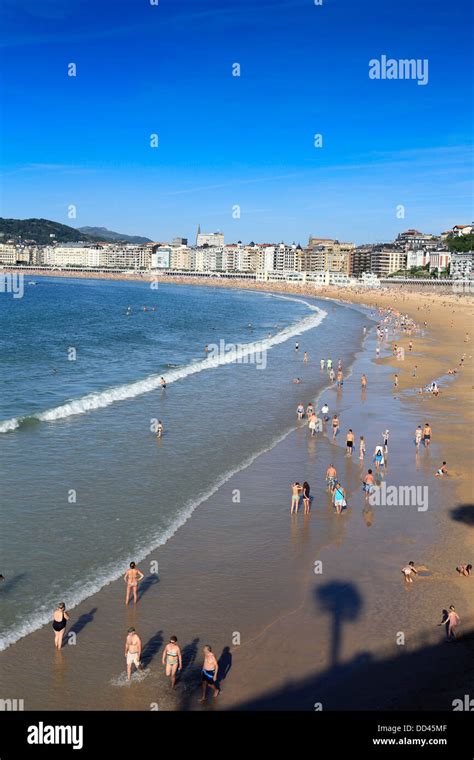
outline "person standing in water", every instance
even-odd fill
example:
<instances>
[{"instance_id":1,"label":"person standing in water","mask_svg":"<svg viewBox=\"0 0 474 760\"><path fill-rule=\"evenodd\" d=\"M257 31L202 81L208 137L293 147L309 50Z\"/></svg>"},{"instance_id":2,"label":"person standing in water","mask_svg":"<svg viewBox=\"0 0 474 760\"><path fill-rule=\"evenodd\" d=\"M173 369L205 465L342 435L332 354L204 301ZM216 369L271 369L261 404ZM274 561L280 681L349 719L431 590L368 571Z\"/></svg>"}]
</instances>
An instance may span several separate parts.
<instances>
[{"instance_id":1,"label":"person standing in water","mask_svg":"<svg viewBox=\"0 0 474 760\"><path fill-rule=\"evenodd\" d=\"M171 688L175 690L176 680L176 674L178 670L182 670L182 659L181 650L177 643L178 641L177 636L171 636L169 642L165 647L163 651L162 664L165 665L165 672L167 677L170 677L171 681Z\"/></svg>"},{"instance_id":2,"label":"person standing in water","mask_svg":"<svg viewBox=\"0 0 474 760\"><path fill-rule=\"evenodd\" d=\"M303 484L302 492L303 496L304 514L309 514L310 510L311 503L310 490L310 485L305 481Z\"/></svg>"},{"instance_id":3,"label":"person standing in water","mask_svg":"<svg viewBox=\"0 0 474 760\"><path fill-rule=\"evenodd\" d=\"M218 672L218 663L210 645L207 645L203 647L204 660L201 679L202 689L202 695L200 701L201 703L205 701L206 697L207 687L211 688L215 699L219 693L219 689L216 684Z\"/></svg>"},{"instance_id":4,"label":"person standing in water","mask_svg":"<svg viewBox=\"0 0 474 760\"><path fill-rule=\"evenodd\" d=\"M334 369L333 370L332 366L329 372L329 377L331 382L333 383L336 377Z\"/></svg>"},{"instance_id":5,"label":"person standing in water","mask_svg":"<svg viewBox=\"0 0 474 760\"><path fill-rule=\"evenodd\" d=\"M432 433L431 428L428 422L426 422L424 427L423 430L423 437L424 445L427 449L430 446L431 438Z\"/></svg>"},{"instance_id":6,"label":"person standing in water","mask_svg":"<svg viewBox=\"0 0 474 760\"><path fill-rule=\"evenodd\" d=\"M308 354L305 350L304 355L304 362L307 363L308 361Z\"/></svg>"},{"instance_id":7,"label":"person standing in water","mask_svg":"<svg viewBox=\"0 0 474 760\"><path fill-rule=\"evenodd\" d=\"M166 382L163 376L161 376L160 379L160 383L161 387L163 390L166 389Z\"/></svg>"},{"instance_id":8,"label":"person standing in water","mask_svg":"<svg viewBox=\"0 0 474 760\"><path fill-rule=\"evenodd\" d=\"M362 374L361 379L361 386L362 390L365 390L367 385L367 381L366 376L365 374Z\"/></svg>"},{"instance_id":9,"label":"person standing in water","mask_svg":"<svg viewBox=\"0 0 474 760\"><path fill-rule=\"evenodd\" d=\"M62 646L63 638L69 617L68 613L66 611L66 607L64 602L60 602L53 614L53 621L52 625L54 633L54 645L57 650L61 650Z\"/></svg>"},{"instance_id":10,"label":"person standing in water","mask_svg":"<svg viewBox=\"0 0 474 760\"><path fill-rule=\"evenodd\" d=\"M131 681L131 673L132 665L134 665L137 671L141 669L140 663L142 647L142 643L134 627L130 627L128 630L125 645L125 653L127 669L127 680Z\"/></svg>"},{"instance_id":11,"label":"person standing in water","mask_svg":"<svg viewBox=\"0 0 474 760\"><path fill-rule=\"evenodd\" d=\"M156 429L156 434L158 438L161 438L163 434L164 430L161 420L158 420L157 426Z\"/></svg>"},{"instance_id":12,"label":"person standing in water","mask_svg":"<svg viewBox=\"0 0 474 760\"><path fill-rule=\"evenodd\" d=\"M326 360L322 359L320 361L320 366L321 370L324 370L325 366L325 361Z\"/></svg>"},{"instance_id":13,"label":"person standing in water","mask_svg":"<svg viewBox=\"0 0 474 760\"><path fill-rule=\"evenodd\" d=\"M301 494L303 489L299 482L294 482L291 486L292 492L291 497L291 501L290 514L296 514L298 511Z\"/></svg>"},{"instance_id":14,"label":"person standing in water","mask_svg":"<svg viewBox=\"0 0 474 760\"><path fill-rule=\"evenodd\" d=\"M366 448L364 437L365 436L360 436L359 449L359 459L362 460L364 459Z\"/></svg>"},{"instance_id":15,"label":"person standing in water","mask_svg":"<svg viewBox=\"0 0 474 760\"><path fill-rule=\"evenodd\" d=\"M354 434L351 428L349 430L346 437L346 453L348 456L352 456L353 450L354 438Z\"/></svg>"},{"instance_id":16,"label":"person standing in water","mask_svg":"<svg viewBox=\"0 0 474 760\"><path fill-rule=\"evenodd\" d=\"M305 412L304 405L301 403L300 403L297 408L297 417L300 421L301 420L304 418Z\"/></svg>"},{"instance_id":17,"label":"person standing in water","mask_svg":"<svg viewBox=\"0 0 474 760\"><path fill-rule=\"evenodd\" d=\"M333 503L337 514L341 514L344 507L347 507L346 498L345 499L346 494L345 490L341 484L337 481L334 486L332 493L333 499Z\"/></svg>"},{"instance_id":18,"label":"person standing in water","mask_svg":"<svg viewBox=\"0 0 474 760\"><path fill-rule=\"evenodd\" d=\"M421 425L419 425L416 430L415 433L415 445L418 450L423 436L423 431Z\"/></svg>"},{"instance_id":19,"label":"person standing in water","mask_svg":"<svg viewBox=\"0 0 474 760\"><path fill-rule=\"evenodd\" d=\"M133 594L134 604L137 605L137 595L138 583L144 578L144 574L137 568L135 562L131 561L129 567L124 575L124 580L127 584L126 597L125 602L125 606L128 606L131 593L133 589Z\"/></svg>"},{"instance_id":20,"label":"person standing in water","mask_svg":"<svg viewBox=\"0 0 474 760\"><path fill-rule=\"evenodd\" d=\"M337 472L335 467L331 463L326 472L326 481L329 491L333 491L332 490L337 480Z\"/></svg>"},{"instance_id":21,"label":"person standing in water","mask_svg":"<svg viewBox=\"0 0 474 760\"><path fill-rule=\"evenodd\" d=\"M339 428L339 420L337 415L335 414L333 417L332 421L333 435L333 439L335 439L337 435Z\"/></svg>"},{"instance_id":22,"label":"person standing in water","mask_svg":"<svg viewBox=\"0 0 474 760\"><path fill-rule=\"evenodd\" d=\"M455 640L457 639L456 632L456 628L459 624L461 622L459 617L455 610L454 605L450 605L447 615L438 625L445 625L446 629L446 635L448 641Z\"/></svg>"}]
</instances>

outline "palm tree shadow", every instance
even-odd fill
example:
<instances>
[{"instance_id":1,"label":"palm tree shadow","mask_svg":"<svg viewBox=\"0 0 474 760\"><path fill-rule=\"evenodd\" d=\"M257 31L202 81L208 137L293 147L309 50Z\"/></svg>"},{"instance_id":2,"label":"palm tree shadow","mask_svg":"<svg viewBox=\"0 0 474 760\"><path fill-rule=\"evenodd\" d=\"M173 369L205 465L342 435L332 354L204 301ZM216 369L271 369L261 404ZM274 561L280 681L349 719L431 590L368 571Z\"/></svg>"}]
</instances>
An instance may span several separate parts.
<instances>
[{"instance_id":1,"label":"palm tree shadow","mask_svg":"<svg viewBox=\"0 0 474 760\"><path fill-rule=\"evenodd\" d=\"M164 631L160 630L151 637L145 645L142 650L141 660L143 667L147 667L149 665L160 649L163 643L163 632Z\"/></svg>"},{"instance_id":2,"label":"palm tree shadow","mask_svg":"<svg viewBox=\"0 0 474 760\"><path fill-rule=\"evenodd\" d=\"M362 598L357 589L353 584L345 582L334 581L325 585L314 591L315 599L317 606L324 611L329 612L332 616L332 630L330 638L331 646L330 659L333 666L337 666L341 649L342 639L342 627L344 622L352 622L358 617L363 605Z\"/></svg>"}]
</instances>

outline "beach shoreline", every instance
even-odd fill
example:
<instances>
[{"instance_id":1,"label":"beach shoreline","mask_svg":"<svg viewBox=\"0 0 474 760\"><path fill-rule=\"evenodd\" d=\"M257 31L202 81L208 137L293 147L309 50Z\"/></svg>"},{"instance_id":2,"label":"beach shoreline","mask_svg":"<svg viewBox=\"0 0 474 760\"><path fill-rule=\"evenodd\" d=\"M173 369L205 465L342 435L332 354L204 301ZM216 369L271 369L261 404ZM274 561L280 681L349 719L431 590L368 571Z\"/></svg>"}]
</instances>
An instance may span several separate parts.
<instances>
[{"instance_id":1,"label":"beach shoreline","mask_svg":"<svg viewBox=\"0 0 474 760\"><path fill-rule=\"evenodd\" d=\"M359 352L353 370L350 392L345 387L342 402L347 403L348 396L352 393L353 409L357 406L357 390L358 376L354 373L371 366L383 376L383 392L380 397L386 404L393 396L389 378L396 366L401 377L396 402L410 414L429 415L436 435L436 445L450 453L445 455L451 469L451 461L456 461L455 496L451 502L463 503L469 481L470 450L466 451L453 436L449 425L444 425L443 419L453 414L453 403L451 399L454 393L456 412L470 420L471 363L469 359L448 386L442 388L442 394L437 398L415 393L410 396L410 389L427 384L433 379L445 374L449 366L455 366L463 349L469 350L470 342L464 343L465 322L472 318L472 305L469 299L462 303L447 296L385 292L355 292L339 289L309 289L287 286L277 287L271 283L267 287L250 288L297 295L332 299L347 303L353 303L371 308L390 307L407 314L418 323L427 322L425 337L414 337L415 349L412 355L406 350L404 363L400 363L390 355L377 360L366 348ZM298 549L295 565L285 588L280 594L281 600L276 599L276 607L281 608L281 613L261 630L250 632L245 646L237 645L231 648L234 659L232 671L220 700L221 709L240 709L243 704L254 704L253 709L260 709L256 702L261 696L261 690L256 683L252 683L251 673L259 672L261 684L265 681L275 692L287 688L288 698L286 706L272 709L289 709L291 688L283 686L292 675L292 668L304 672L305 662L295 664L295 652L290 646L285 661L276 678L272 671L272 652L281 650L293 630L306 629L311 632L314 621L307 602L309 581L307 562L314 548L309 551L302 544ZM35 648L50 640L43 629L21 640L0 655L5 666L8 688L12 689L16 680L21 681L21 664ZM111 693L108 687L92 709L148 709L146 699L150 699L149 678L142 682L144 694L140 696L127 689L127 698L114 705L106 705ZM116 604L121 604L116 581L79 605L76 612L80 615L87 614L87 608L91 605L111 611L114 597ZM204 520L201 508L167 545L167 551L171 558L173 547L178 551L182 551L184 545L190 553L197 550L192 545L192 537L197 519ZM287 462L292 450L287 439L263 457L271 460L269 474L270 479ZM442 582L459 596L465 609L463 616L466 621L473 617L474 609L465 597L465 581L454 576ZM190 692L194 683L191 677L184 698L165 700L162 709L196 709ZM451 565L465 559L463 554L456 560L452 543L457 547L464 534L453 530L454 538L448 538L448 548L442 543L442 550L450 555L449 561ZM45 709L73 709L82 698L78 696L66 706L63 692L60 702L53 699ZM339 526L330 547L320 547L321 554L337 552L338 542L345 541ZM38 666L31 671L31 665L25 666L23 673L29 677L37 677L48 672L47 668ZM355 550L348 551L348 563L345 569L346 575L354 571L351 562L358 567ZM250 491L259 485L245 486L246 473L239 473L232 481L244 483L241 487L244 491ZM301 605L293 606L291 588L298 588ZM289 437L300 444L300 452L303 459L300 430ZM474 547L466 534L466 545L459 550L466 553ZM107 643L102 639L97 644L97 652L104 653ZM248 657L248 643L255 647L258 657ZM209 579L205 561L200 563L200 572ZM411 372L416 360L418 369L415 383ZM330 663L330 659L318 663L321 669L327 668ZM247 289L247 283L238 282L234 285L238 289ZM152 671L159 670L158 658L154 657ZM98 668L103 671L102 659L98 656L95 661ZM366 539L356 533L353 539L363 543ZM53 669L55 679L61 675L61 668ZM398 343L406 346L408 339L403 335ZM334 569L332 582L337 582L338 570ZM152 595L148 593L139 605L145 604ZM350 648L344 656L350 659L354 653ZM285 531L285 524L282 520L279 524L279 530ZM209 515L216 517L212 510L212 505L208 505ZM218 286L229 287L229 283L218 282ZM271 700L266 699L263 704L272 707ZM192 284L203 285L203 281L197 280ZM199 656L196 649L192 663ZM152 605L150 601L150 613L158 602ZM383 566L384 556L383 551L380 560ZM162 643L155 641L158 650ZM32 709L42 706L34 703ZM140 686L132 683L133 690ZM299 709L312 709L309 705ZM70 272L61 275L71 277ZM179 574L179 568L175 567L174 571ZM274 496L278 499L278 488ZM304 646L311 645L309 639ZM290 581L294 586L288 588ZM321 480L321 473L316 477ZM382 423L375 422L376 427ZM172 282L167 278L164 282Z\"/></svg>"}]
</instances>

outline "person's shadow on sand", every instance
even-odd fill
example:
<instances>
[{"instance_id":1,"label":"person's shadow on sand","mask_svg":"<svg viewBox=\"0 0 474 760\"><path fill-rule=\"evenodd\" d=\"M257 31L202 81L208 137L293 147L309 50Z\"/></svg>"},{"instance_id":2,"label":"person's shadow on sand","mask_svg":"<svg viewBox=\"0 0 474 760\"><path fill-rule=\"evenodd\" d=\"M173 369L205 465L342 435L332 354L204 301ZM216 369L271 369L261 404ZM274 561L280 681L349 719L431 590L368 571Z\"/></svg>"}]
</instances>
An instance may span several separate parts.
<instances>
[{"instance_id":1,"label":"person's shadow on sand","mask_svg":"<svg viewBox=\"0 0 474 760\"><path fill-rule=\"evenodd\" d=\"M67 638L72 632L77 636L84 628L88 623L93 622L94 616L97 611L97 608L93 608L89 613L85 613L81 615L78 619L69 629L67 633ZM63 641L63 647L64 643L68 643Z\"/></svg>"},{"instance_id":2,"label":"person's shadow on sand","mask_svg":"<svg viewBox=\"0 0 474 760\"><path fill-rule=\"evenodd\" d=\"M182 672L183 674L186 670L190 670L194 664L197 656L198 650L198 645L200 640L197 636L191 643L182 648Z\"/></svg>"},{"instance_id":3,"label":"person's shadow on sand","mask_svg":"<svg viewBox=\"0 0 474 760\"><path fill-rule=\"evenodd\" d=\"M148 666L156 655L160 649L163 643L163 632L164 631L160 630L153 635L148 641L143 648L141 658L141 663L144 668Z\"/></svg>"},{"instance_id":4,"label":"person's shadow on sand","mask_svg":"<svg viewBox=\"0 0 474 760\"><path fill-rule=\"evenodd\" d=\"M225 646L218 660L218 672L216 685L221 689L221 684L225 679L231 669L232 665L232 654L229 646Z\"/></svg>"},{"instance_id":5,"label":"person's shadow on sand","mask_svg":"<svg viewBox=\"0 0 474 760\"><path fill-rule=\"evenodd\" d=\"M153 586L159 583L159 578L157 574L152 573L147 576L140 582L137 595L137 601L139 601L148 590Z\"/></svg>"}]
</instances>

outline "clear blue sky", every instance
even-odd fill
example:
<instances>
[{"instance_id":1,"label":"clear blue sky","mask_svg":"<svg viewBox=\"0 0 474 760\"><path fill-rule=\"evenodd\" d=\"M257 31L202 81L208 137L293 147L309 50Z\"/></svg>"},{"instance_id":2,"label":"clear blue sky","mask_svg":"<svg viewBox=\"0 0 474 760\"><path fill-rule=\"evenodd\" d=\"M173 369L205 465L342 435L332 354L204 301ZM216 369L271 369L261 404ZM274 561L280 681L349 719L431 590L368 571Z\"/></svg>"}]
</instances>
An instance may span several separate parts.
<instances>
[{"instance_id":1,"label":"clear blue sky","mask_svg":"<svg viewBox=\"0 0 474 760\"><path fill-rule=\"evenodd\" d=\"M470 0L324 0L320 7L311 0L159 0L158 7L141 0L2 0L3 133L1 142L4 178L1 216L22 218L44 217L76 226L95 225L165 241L178 234L193 239L198 222L204 231L223 230L227 240L305 242L309 234L359 242L387 240L408 227L435 232L473 220L470 145L472 133L472 16ZM425 87L412 80L369 80L369 60L383 55L393 58L429 59L429 81ZM323 134L323 148L313 147L314 133ZM77 220L67 219L68 205L77 206ZM77 65L77 77L67 77L67 64ZM159 134L159 148L150 148L151 133ZM241 206L241 219L232 219L232 206ZM405 205L405 219L397 219L396 206ZM241 77L232 77L232 64L241 65Z\"/></svg>"}]
</instances>

